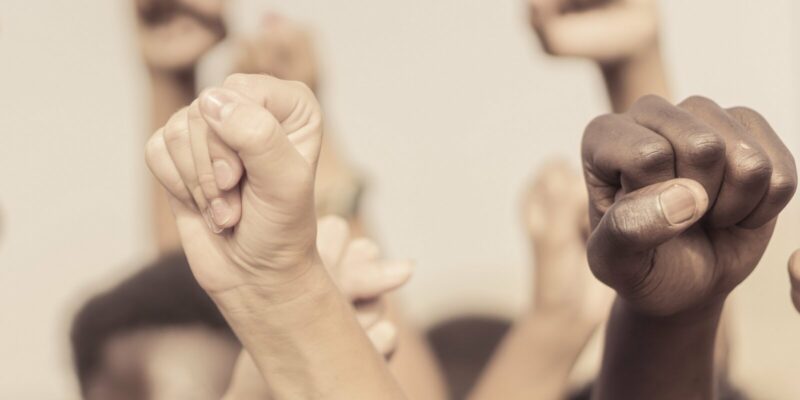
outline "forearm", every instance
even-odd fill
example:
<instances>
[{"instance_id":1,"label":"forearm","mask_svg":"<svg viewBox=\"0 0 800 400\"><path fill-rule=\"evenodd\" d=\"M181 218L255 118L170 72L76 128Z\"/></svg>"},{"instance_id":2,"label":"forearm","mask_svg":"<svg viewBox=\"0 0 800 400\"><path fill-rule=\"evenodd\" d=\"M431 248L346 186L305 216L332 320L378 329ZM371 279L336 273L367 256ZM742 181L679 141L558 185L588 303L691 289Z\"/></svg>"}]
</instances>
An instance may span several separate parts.
<instances>
[{"instance_id":1,"label":"forearm","mask_svg":"<svg viewBox=\"0 0 800 400\"><path fill-rule=\"evenodd\" d=\"M602 369L593 394L594 399L709 399L713 398L716 384L714 377L714 344L723 301L689 315L661 317L644 316L631 309L623 300L617 299L612 312L608 327Z\"/></svg>"},{"instance_id":2,"label":"forearm","mask_svg":"<svg viewBox=\"0 0 800 400\"><path fill-rule=\"evenodd\" d=\"M158 128L165 125L170 116L183 107L191 103L195 95L194 75L192 72L176 73L149 70L149 77L151 94L150 127L147 132L148 137ZM157 247L162 254L180 248L180 240L166 195L159 184L153 179L151 199L151 212Z\"/></svg>"},{"instance_id":3,"label":"forearm","mask_svg":"<svg viewBox=\"0 0 800 400\"><path fill-rule=\"evenodd\" d=\"M626 112L636 100L644 95L653 94L667 99L671 98L659 44L655 44L628 58L600 66L608 93L613 112L617 113Z\"/></svg>"},{"instance_id":4,"label":"forearm","mask_svg":"<svg viewBox=\"0 0 800 400\"><path fill-rule=\"evenodd\" d=\"M382 357L375 351L355 317L352 308L338 291L322 266L319 264L311 267L306 274L279 289L273 288L266 290L254 286L212 296L260 370L262 377L268 384L272 397L276 399L313 398L340 399L365 398L403 398L403 394L389 372Z\"/></svg>"},{"instance_id":5,"label":"forearm","mask_svg":"<svg viewBox=\"0 0 800 400\"><path fill-rule=\"evenodd\" d=\"M592 328L583 329L582 324L567 316L540 312L534 312L516 323L501 344L470 396L472 400L491 399L564 399L569 373L594 329Z\"/></svg>"},{"instance_id":6,"label":"forearm","mask_svg":"<svg viewBox=\"0 0 800 400\"><path fill-rule=\"evenodd\" d=\"M395 300L391 297L387 299L388 315L397 328L398 341L399 345L389 361L389 368L403 390L409 398L431 400L444 399L448 398L445 380L436 359L421 332L406 319L398 309Z\"/></svg>"}]
</instances>

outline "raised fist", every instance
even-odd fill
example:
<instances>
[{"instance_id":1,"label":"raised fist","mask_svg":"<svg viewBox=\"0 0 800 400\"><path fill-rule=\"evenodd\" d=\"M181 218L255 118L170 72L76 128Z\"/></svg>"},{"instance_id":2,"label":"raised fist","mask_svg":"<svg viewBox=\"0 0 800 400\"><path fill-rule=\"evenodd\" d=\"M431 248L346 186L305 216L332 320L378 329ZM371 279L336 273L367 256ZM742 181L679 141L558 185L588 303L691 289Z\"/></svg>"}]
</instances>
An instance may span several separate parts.
<instances>
[{"instance_id":1,"label":"raised fist","mask_svg":"<svg viewBox=\"0 0 800 400\"><path fill-rule=\"evenodd\" d=\"M236 72L256 74L268 74L281 79L301 81L316 91L318 80L317 62L311 37L307 29L301 25L274 13L266 15L258 32L253 36L244 38L237 43L237 53L235 61L235 68Z\"/></svg>"},{"instance_id":2,"label":"raised fist","mask_svg":"<svg viewBox=\"0 0 800 400\"><path fill-rule=\"evenodd\" d=\"M594 277L589 270L586 259L586 241L589 231L589 221L586 204L587 200L586 189L580 176L564 161L546 163L538 172L527 191L524 203L523 214L535 258L534 303L535 311L552 315L559 314L572 321L585 323L590 332L606 319L613 299L613 292Z\"/></svg>"},{"instance_id":3,"label":"raised fist","mask_svg":"<svg viewBox=\"0 0 800 400\"><path fill-rule=\"evenodd\" d=\"M156 70L176 72L192 68L204 54L225 37L225 27L221 17L225 0L135 0L136 7L139 42L143 56L147 65Z\"/></svg>"},{"instance_id":4,"label":"raised fist","mask_svg":"<svg viewBox=\"0 0 800 400\"><path fill-rule=\"evenodd\" d=\"M564 56L584 57L603 63L612 62L629 57L644 49L657 43L658 27L657 2L653 0L528 0L531 23L539 38L545 51L553 55Z\"/></svg>"},{"instance_id":5,"label":"raised fist","mask_svg":"<svg viewBox=\"0 0 800 400\"><path fill-rule=\"evenodd\" d=\"M588 260L594 274L611 287L633 308L650 315L670 315L721 304L729 292L750 274L759 261L771 237L778 215L796 192L797 173L793 157L763 117L752 110L740 107L724 109L705 97L690 97L675 107L659 97L649 96L637 101L628 113L600 116L586 127L582 146L585 180L588 189L592 232L588 242Z\"/></svg>"},{"instance_id":6,"label":"raised fist","mask_svg":"<svg viewBox=\"0 0 800 400\"><path fill-rule=\"evenodd\" d=\"M318 260L313 187L322 134L322 119L318 102L305 84L261 75L236 75L228 77L221 88L208 89L188 107L176 113L148 142L146 156L151 171L168 191L185 252L199 284L210 293L234 289L242 285L274 285L299 277Z\"/></svg>"}]
</instances>

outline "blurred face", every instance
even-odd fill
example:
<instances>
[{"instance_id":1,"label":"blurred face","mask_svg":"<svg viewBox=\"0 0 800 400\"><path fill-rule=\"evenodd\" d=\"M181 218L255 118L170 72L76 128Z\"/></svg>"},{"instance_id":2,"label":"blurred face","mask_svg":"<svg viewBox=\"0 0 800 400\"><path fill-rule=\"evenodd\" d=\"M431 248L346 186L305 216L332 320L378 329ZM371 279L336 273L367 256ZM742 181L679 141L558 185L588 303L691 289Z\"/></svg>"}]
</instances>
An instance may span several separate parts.
<instances>
[{"instance_id":1,"label":"blurred face","mask_svg":"<svg viewBox=\"0 0 800 400\"><path fill-rule=\"evenodd\" d=\"M219 399L226 390L240 346L233 339L203 327L175 327L137 331L121 335L111 340L104 349L100 368L87 385L86 396L87 400L131 400L192 399L196 400Z\"/></svg>"},{"instance_id":2,"label":"blurred face","mask_svg":"<svg viewBox=\"0 0 800 400\"><path fill-rule=\"evenodd\" d=\"M136 0L141 50L147 64L153 68L165 70L181 70L190 68L210 49L226 36L222 18L224 0Z\"/></svg>"}]
</instances>

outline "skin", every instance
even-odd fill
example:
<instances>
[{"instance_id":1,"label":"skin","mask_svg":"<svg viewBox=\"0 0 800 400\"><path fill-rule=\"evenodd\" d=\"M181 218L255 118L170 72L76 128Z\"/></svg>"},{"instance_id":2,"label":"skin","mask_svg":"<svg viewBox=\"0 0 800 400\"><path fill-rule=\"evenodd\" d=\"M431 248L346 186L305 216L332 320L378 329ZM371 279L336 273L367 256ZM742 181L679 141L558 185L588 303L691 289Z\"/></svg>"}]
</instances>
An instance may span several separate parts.
<instances>
[{"instance_id":1,"label":"skin","mask_svg":"<svg viewBox=\"0 0 800 400\"><path fill-rule=\"evenodd\" d=\"M789 271L791 286L791 296L792 302L796 309L800 312L800 250L797 250L791 257L789 261Z\"/></svg>"},{"instance_id":2,"label":"skin","mask_svg":"<svg viewBox=\"0 0 800 400\"><path fill-rule=\"evenodd\" d=\"M525 199L523 213L527 233L534 252L534 299L531 309L516 322L510 333L506 335L471 396L474 399L563 399L567 394L569 373L585 345L597 328L607 317L613 298L613 292L596 280L588 268L585 247L589 221L586 206L586 191L579 175L563 162L551 162L542 168L529 187Z\"/></svg>"},{"instance_id":3,"label":"skin","mask_svg":"<svg viewBox=\"0 0 800 400\"><path fill-rule=\"evenodd\" d=\"M772 235L778 214L793 196L797 185L797 172L792 155L761 115L743 107L724 109L705 97L691 97L675 106L656 96L646 96L636 102L628 113L600 116L586 127L582 148L592 230L586 249L592 273L618 293L610 318L603 364L594 394L598 399L674 399L712 399L714 392L714 344L722 307L728 294L751 273L760 259Z\"/></svg>"},{"instance_id":4,"label":"skin","mask_svg":"<svg viewBox=\"0 0 800 400\"><path fill-rule=\"evenodd\" d=\"M528 0L530 22L545 51L549 54L557 56L586 58L595 62L601 70L607 87L613 112L625 112L639 97L648 94L670 97L662 60L660 55L657 0Z\"/></svg>"},{"instance_id":5,"label":"skin","mask_svg":"<svg viewBox=\"0 0 800 400\"><path fill-rule=\"evenodd\" d=\"M205 92L189 108L178 113L148 141L146 156L151 170L168 191L185 252L197 282L213 299L254 361L275 398L403 398L402 392L359 324L350 305L333 282L322 264L316 242L316 223L313 194L316 167L322 138L322 119L317 101L308 86L267 76L231 75L222 86ZM244 171L239 185L226 190L218 188L212 165L215 160L236 161L210 144L218 139L240 160ZM227 200L228 210L212 200L240 198L240 209ZM227 224L236 219L235 228Z\"/></svg>"},{"instance_id":6,"label":"skin","mask_svg":"<svg viewBox=\"0 0 800 400\"><path fill-rule=\"evenodd\" d=\"M376 244L370 240L361 238L355 239L351 238L348 226L345 220L337 217L326 217L319 221L317 243L322 261L326 266L342 292L353 304L356 316L376 350L388 359L397 348L397 329L387 315L385 295L402 285L411 277L411 264L407 262L392 262L381 260L379 250ZM245 350L239 357L231 382L224 399L228 400L241 399L271 399L269 384L262 379L259 371L249 354Z\"/></svg>"},{"instance_id":7,"label":"skin","mask_svg":"<svg viewBox=\"0 0 800 400\"><path fill-rule=\"evenodd\" d=\"M172 114L192 101L196 95L195 76L195 67L202 57L225 37L225 28L222 18L225 2L221 0L134 0L138 40L142 58L148 72L151 92L151 131L164 125ZM172 219L167 197L159 188L157 182L153 182L152 200L156 245L161 253L167 253L179 247L180 242L177 230Z\"/></svg>"},{"instance_id":8,"label":"skin","mask_svg":"<svg viewBox=\"0 0 800 400\"><path fill-rule=\"evenodd\" d=\"M311 33L307 27L275 13L265 15L259 31L255 35L238 39L235 66L236 71L247 73L265 73L284 79L302 81L316 93L320 90L319 69ZM410 397L431 400L448 398L441 371L428 345L417 327L410 323L395 300L390 295L384 305L397 330L397 340L403 344L394 353L389 365L393 374ZM346 218L353 236L369 236L363 218L358 211L352 209L352 197L358 189L358 175L348 164L335 142L335 136L328 132L323 139L315 185L316 202L315 207L319 215L335 214Z\"/></svg>"},{"instance_id":9,"label":"skin","mask_svg":"<svg viewBox=\"0 0 800 400\"><path fill-rule=\"evenodd\" d=\"M233 338L200 326L182 326L132 331L112 339L103 350L102 367L92 381L85 395L88 400L115 399L148 399L153 400L181 398L204 400L219 399L227 386L228 371L232 368L239 346ZM203 348L201 353L196 348Z\"/></svg>"},{"instance_id":10,"label":"skin","mask_svg":"<svg viewBox=\"0 0 800 400\"><path fill-rule=\"evenodd\" d=\"M236 45L235 68L237 72L246 73L264 73L288 80L295 80L303 82L316 92L318 88L318 63L316 59L313 41L309 30L305 27L276 13L269 13L264 16L260 28L255 35L238 39Z\"/></svg>"}]
</instances>

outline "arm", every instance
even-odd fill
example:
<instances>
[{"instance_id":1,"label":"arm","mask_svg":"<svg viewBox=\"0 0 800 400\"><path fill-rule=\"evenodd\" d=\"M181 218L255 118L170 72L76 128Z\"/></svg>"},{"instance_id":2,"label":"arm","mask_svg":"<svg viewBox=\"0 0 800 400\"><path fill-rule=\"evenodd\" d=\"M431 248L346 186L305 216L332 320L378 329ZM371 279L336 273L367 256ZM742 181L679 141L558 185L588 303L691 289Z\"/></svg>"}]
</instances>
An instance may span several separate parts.
<instances>
[{"instance_id":1,"label":"arm","mask_svg":"<svg viewBox=\"0 0 800 400\"><path fill-rule=\"evenodd\" d=\"M370 398L403 399L403 394L391 376L381 356L375 351L355 317L350 306L338 291L320 263L316 261L306 274L278 291L272 289L267 292L254 288L216 296L215 300L261 372L262 378L268 382L271 395L277 399L304 398Z\"/></svg>"},{"instance_id":2,"label":"arm","mask_svg":"<svg viewBox=\"0 0 800 400\"><path fill-rule=\"evenodd\" d=\"M195 74L195 67L202 56L225 36L225 29L221 17L223 4L219 1L211 1L200 4L183 0L174 0L171 5L166 5L159 1L135 0L134 4L137 21L137 30L139 45L143 61L146 66L150 85L150 126L147 132L152 132L166 124L170 116L190 103L196 95ZM154 184L151 196L151 208L156 245L160 253L167 253L178 248L180 241L166 196L160 189L157 181ZM175 34L177 25L181 26L179 34Z\"/></svg>"},{"instance_id":3,"label":"arm","mask_svg":"<svg viewBox=\"0 0 800 400\"><path fill-rule=\"evenodd\" d=\"M679 317L655 317L639 314L622 300L618 300L613 309L609 322L605 346L605 355L593 397L599 399L713 399L715 390L714 359L715 340L722 304L716 304L694 315Z\"/></svg>"},{"instance_id":4,"label":"arm","mask_svg":"<svg viewBox=\"0 0 800 400\"><path fill-rule=\"evenodd\" d=\"M596 277L616 290L618 297L608 326L603 365L593 396L598 399L712 399L718 382L714 374L714 348L722 307L729 293L754 270L769 242L778 216L793 196L798 181L792 155L766 121L757 112L744 108L725 109L708 99L694 96L674 106L662 99L650 96L638 100L625 115L614 114L597 118L586 128L582 148L592 230L587 246L588 263Z\"/></svg>"},{"instance_id":5,"label":"arm","mask_svg":"<svg viewBox=\"0 0 800 400\"><path fill-rule=\"evenodd\" d=\"M619 113L624 112L640 97L651 94L669 98L669 90L660 51L657 2L650 0L612 0L608 1L556 0L529 0L531 23L545 51L555 56L581 57L594 61L602 72L613 111Z\"/></svg>"},{"instance_id":6,"label":"arm","mask_svg":"<svg viewBox=\"0 0 800 400\"><path fill-rule=\"evenodd\" d=\"M566 388L569 375L590 336L580 322L556 314L532 313L522 317L505 337L470 396L473 400L486 399L562 399L566 394ZM595 331L590 327L589 332Z\"/></svg>"},{"instance_id":7,"label":"arm","mask_svg":"<svg viewBox=\"0 0 800 400\"><path fill-rule=\"evenodd\" d=\"M586 192L579 175L563 162L551 162L542 167L530 186L524 203L523 218L534 253L534 300L530 311L523 315L503 340L472 395L473 399L562 399L566 394L569 375L583 348L601 323L606 320L614 294L591 275L586 262L585 236L589 223L586 206Z\"/></svg>"},{"instance_id":8,"label":"arm","mask_svg":"<svg viewBox=\"0 0 800 400\"><path fill-rule=\"evenodd\" d=\"M448 399L448 392L441 369L426 340L415 326L404 316L395 299L390 296L386 304L388 309L389 318L397 328L397 337L398 347L388 364L391 372L409 399L440 400Z\"/></svg>"},{"instance_id":9,"label":"arm","mask_svg":"<svg viewBox=\"0 0 800 400\"><path fill-rule=\"evenodd\" d=\"M275 398L402 398L402 393L379 355L371 345L358 322L349 303L334 284L320 259L313 193L316 166L322 137L322 120L318 103L307 86L262 75L232 75L221 87L208 90L189 107L177 112L148 142L146 154L148 166L169 193L170 201L185 252L194 276L218 307L253 359ZM236 173L221 179L212 165L224 162Z\"/></svg>"},{"instance_id":10,"label":"arm","mask_svg":"<svg viewBox=\"0 0 800 400\"><path fill-rule=\"evenodd\" d=\"M271 12L265 16L259 32L254 36L238 42L238 56L235 63L236 72L253 73L268 73L282 79L302 81L315 91L319 88L318 66L311 33L306 27L292 20ZM397 341L401 343L389 361L389 368L410 398L435 400L447 398L444 379L437 363L424 338L400 310L396 300L390 297L385 300L388 317L397 329ZM361 185L334 142L337 137L327 130L322 145L315 189L318 213L322 215L332 213L348 218L353 236L364 235L364 227L358 211L356 196L360 195Z\"/></svg>"},{"instance_id":11,"label":"arm","mask_svg":"<svg viewBox=\"0 0 800 400\"><path fill-rule=\"evenodd\" d=\"M151 132L164 125L172 114L191 103L196 93L194 72L190 71L174 73L167 71L149 69L151 109ZM161 185L156 180L152 180L151 202L154 233L156 245L160 253L167 253L180 247L180 240L169 204L167 194L161 189Z\"/></svg>"},{"instance_id":12,"label":"arm","mask_svg":"<svg viewBox=\"0 0 800 400\"><path fill-rule=\"evenodd\" d=\"M613 111L618 113L628 110L638 98L650 94L670 99L670 93L660 50L659 43L654 43L636 53L618 61L606 64L599 64L604 80Z\"/></svg>"},{"instance_id":13,"label":"arm","mask_svg":"<svg viewBox=\"0 0 800 400\"><path fill-rule=\"evenodd\" d=\"M385 358L389 358L396 349L397 337L396 328L383 307L384 295L404 284L411 276L411 264L407 262L395 262L380 260L378 247L371 241L363 238L353 239L346 221L338 217L327 217L320 220L318 227L317 243L322 261L340 289L352 305L360 325L376 350ZM242 351L225 397L226 400L243 399L272 399L269 382L265 381L247 351Z\"/></svg>"}]
</instances>

